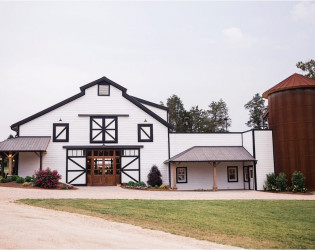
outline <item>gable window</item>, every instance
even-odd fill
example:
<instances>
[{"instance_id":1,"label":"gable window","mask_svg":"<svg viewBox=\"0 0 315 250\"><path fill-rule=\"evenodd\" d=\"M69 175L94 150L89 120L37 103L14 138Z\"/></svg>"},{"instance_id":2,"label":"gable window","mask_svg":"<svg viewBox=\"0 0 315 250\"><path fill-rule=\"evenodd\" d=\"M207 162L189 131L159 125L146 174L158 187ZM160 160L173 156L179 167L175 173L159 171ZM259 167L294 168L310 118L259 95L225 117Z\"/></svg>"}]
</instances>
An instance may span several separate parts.
<instances>
[{"instance_id":1,"label":"gable window","mask_svg":"<svg viewBox=\"0 0 315 250\"><path fill-rule=\"evenodd\" d=\"M176 170L176 182L179 183L187 183L187 167L177 167Z\"/></svg>"},{"instance_id":2,"label":"gable window","mask_svg":"<svg viewBox=\"0 0 315 250\"><path fill-rule=\"evenodd\" d=\"M110 85L108 84L98 84L98 95L101 96L109 96L110 94Z\"/></svg>"},{"instance_id":3,"label":"gable window","mask_svg":"<svg viewBox=\"0 0 315 250\"><path fill-rule=\"evenodd\" d=\"M90 143L117 143L118 141L118 131L117 117L115 116L101 116L97 117L90 117Z\"/></svg>"},{"instance_id":4,"label":"gable window","mask_svg":"<svg viewBox=\"0 0 315 250\"><path fill-rule=\"evenodd\" d=\"M236 166L228 166L227 168L228 182L238 182L238 167Z\"/></svg>"},{"instance_id":5,"label":"gable window","mask_svg":"<svg viewBox=\"0 0 315 250\"><path fill-rule=\"evenodd\" d=\"M153 142L153 124L138 124L138 142Z\"/></svg>"},{"instance_id":6,"label":"gable window","mask_svg":"<svg viewBox=\"0 0 315 250\"><path fill-rule=\"evenodd\" d=\"M69 124L67 123L54 123L53 126L53 142L69 142Z\"/></svg>"}]
</instances>

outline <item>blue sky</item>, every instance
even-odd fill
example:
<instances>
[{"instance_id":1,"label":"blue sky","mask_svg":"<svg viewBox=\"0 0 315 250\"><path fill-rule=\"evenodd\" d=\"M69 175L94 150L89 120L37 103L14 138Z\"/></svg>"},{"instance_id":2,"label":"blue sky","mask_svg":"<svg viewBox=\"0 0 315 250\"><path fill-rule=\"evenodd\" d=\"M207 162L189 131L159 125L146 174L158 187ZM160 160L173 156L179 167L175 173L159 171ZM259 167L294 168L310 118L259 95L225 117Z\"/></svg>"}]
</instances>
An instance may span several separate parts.
<instances>
[{"instance_id":1,"label":"blue sky","mask_svg":"<svg viewBox=\"0 0 315 250\"><path fill-rule=\"evenodd\" d=\"M204 109L212 102L221 98L226 101L232 121L231 131L242 131L248 129L245 124L248 118L248 113L243 106L256 93L262 93L295 72L302 73L295 65L299 61L315 59L315 2L302 1L290 2L239 2L235 1L223 2L147 2L143 1L131 2L73 2L0 2L0 96L2 111L0 127L0 140L4 139L12 132L9 127L13 123L27 117L79 92L79 87L103 76L107 77L127 88L129 94L155 102L165 101L170 96L176 93L182 100L187 110L196 105Z\"/></svg>"}]
</instances>

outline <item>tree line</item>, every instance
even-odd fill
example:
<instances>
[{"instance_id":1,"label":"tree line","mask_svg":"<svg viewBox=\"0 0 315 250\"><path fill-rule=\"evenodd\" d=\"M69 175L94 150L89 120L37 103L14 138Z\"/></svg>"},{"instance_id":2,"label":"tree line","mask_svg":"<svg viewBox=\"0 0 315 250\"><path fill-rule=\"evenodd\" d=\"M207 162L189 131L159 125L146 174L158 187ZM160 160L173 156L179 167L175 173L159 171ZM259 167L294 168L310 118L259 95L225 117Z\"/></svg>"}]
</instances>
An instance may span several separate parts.
<instances>
[{"instance_id":1,"label":"tree line","mask_svg":"<svg viewBox=\"0 0 315 250\"><path fill-rule=\"evenodd\" d=\"M186 110L180 97L174 94L167 99L167 106L169 109L169 123L174 127L173 132L228 132L228 128L231 126L232 122L228 112L229 110L227 104L222 98L218 101L213 101L209 104L207 109L201 109L198 105L190 108L190 110ZM249 120L245 123L249 128L256 129L264 129L267 125L267 121L264 121L263 117L268 108L265 104L265 101L259 93L256 93L251 100L246 103L244 107L249 113ZM296 65L301 70L306 72L305 76L315 80L315 63L314 59L306 62L299 61Z\"/></svg>"},{"instance_id":2,"label":"tree line","mask_svg":"<svg viewBox=\"0 0 315 250\"><path fill-rule=\"evenodd\" d=\"M175 94L167 99L167 106L169 109L169 123L174 127L173 132L205 132L209 133L214 132L227 132L232 123L232 121L229 115L229 111L228 107L226 103L222 98L217 101L213 101L209 104L207 109L201 109L198 105L190 108L190 110L185 110L182 100ZM252 99L244 105L245 109L248 109L250 114L250 118L246 125L252 128L257 129L261 129L264 127L262 118L267 109L265 105L265 100L257 93Z\"/></svg>"}]
</instances>

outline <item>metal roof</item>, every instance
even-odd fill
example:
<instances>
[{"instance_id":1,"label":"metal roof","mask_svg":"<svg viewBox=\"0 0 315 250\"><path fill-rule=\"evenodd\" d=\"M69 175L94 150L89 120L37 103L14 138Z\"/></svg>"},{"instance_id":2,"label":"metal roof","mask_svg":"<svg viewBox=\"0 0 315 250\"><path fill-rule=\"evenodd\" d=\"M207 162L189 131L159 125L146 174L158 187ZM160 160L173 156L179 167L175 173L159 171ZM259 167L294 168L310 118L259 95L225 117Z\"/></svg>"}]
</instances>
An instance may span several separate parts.
<instances>
[{"instance_id":1,"label":"metal roof","mask_svg":"<svg viewBox=\"0 0 315 250\"><path fill-rule=\"evenodd\" d=\"M255 159L244 147L240 146L195 146L184 151L172 157L168 160L163 163L174 162L198 162L229 161L255 161Z\"/></svg>"},{"instance_id":2,"label":"metal roof","mask_svg":"<svg viewBox=\"0 0 315 250\"><path fill-rule=\"evenodd\" d=\"M42 152L46 151L51 138L50 136L41 137L31 136L22 136L24 137L20 137L4 140L6 141L0 142L0 152L38 152L42 151Z\"/></svg>"},{"instance_id":3,"label":"metal roof","mask_svg":"<svg viewBox=\"0 0 315 250\"><path fill-rule=\"evenodd\" d=\"M315 80L311 79L300 74L295 73L270 89L263 93L263 97L267 99L269 95L275 92L281 91L289 89L304 88L314 88L315 86Z\"/></svg>"}]
</instances>

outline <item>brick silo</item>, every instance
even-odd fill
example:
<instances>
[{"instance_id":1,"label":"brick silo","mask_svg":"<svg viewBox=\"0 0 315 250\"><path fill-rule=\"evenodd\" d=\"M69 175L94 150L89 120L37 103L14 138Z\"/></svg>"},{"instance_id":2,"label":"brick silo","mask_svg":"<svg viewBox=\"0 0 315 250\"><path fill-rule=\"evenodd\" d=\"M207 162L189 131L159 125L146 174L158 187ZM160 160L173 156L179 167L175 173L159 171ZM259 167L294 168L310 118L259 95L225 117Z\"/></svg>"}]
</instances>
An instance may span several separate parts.
<instances>
[{"instance_id":1,"label":"brick silo","mask_svg":"<svg viewBox=\"0 0 315 250\"><path fill-rule=\"evenodd\" d=\"M306 187L310 190L315 190L315 81L299 74L294 74L273 87L264 93L263 97L268 99L268 127L273 130L275 170L276 174L283 171L289 179L294 171L301 171L306 178Z\"/></svg>"}]
</instances>

